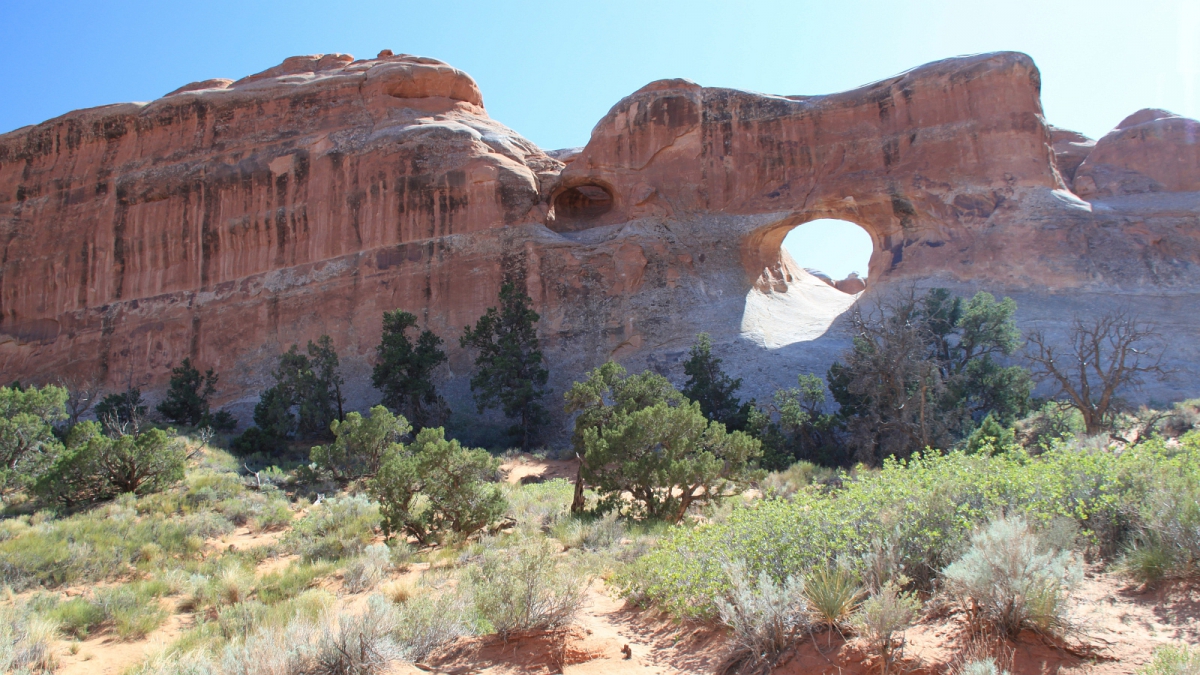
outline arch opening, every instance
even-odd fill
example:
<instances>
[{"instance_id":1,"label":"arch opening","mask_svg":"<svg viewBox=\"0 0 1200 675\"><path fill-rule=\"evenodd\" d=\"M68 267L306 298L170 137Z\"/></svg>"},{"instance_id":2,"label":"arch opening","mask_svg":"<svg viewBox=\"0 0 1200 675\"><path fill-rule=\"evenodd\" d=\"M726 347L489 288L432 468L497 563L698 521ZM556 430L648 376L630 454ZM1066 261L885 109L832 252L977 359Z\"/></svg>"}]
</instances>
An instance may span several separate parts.
<instances>
[{"instance_id":1,"label":"arch opening","mask_svg":"<svg viewBox=\"0 0 1200 675\"><path fill-rule=\"evenodd\" d=\"M799 267L837 289L846 293L855 294L865 289L873 246L870 235L860 226L848 221L833 219L817 219L796 227L786 234L782 243L782 252L786 252Z\"/></svg>"},{"instance_id":2,"label":"arch opening","mask_svg":"<svg viewBox=\"0 0 1200 675\"><path fill-rule=\"evenodd\" d=\"M607 188L594 184L583 184L564 189L554 198L554 208L557 218L574 219L592 219L603 215L612 209L614 201L612 195Z\"/></svg>"},{"instance_id":3,"label":"arch opening","mask_svg":"<svg viewBox=\"0 0 1200 675\"><path fill-rule=\"evenodd\" d=\"M755 280L747 295L741 328L742 336L770 349L816 340L826 334L839 317L851 309L869 282L869 271L876 246L871 235L862 225L845 220L821 219L806 221L797 217L764 228L751 240L748 255L757 256Z\"/></svg>"}]
</instances>

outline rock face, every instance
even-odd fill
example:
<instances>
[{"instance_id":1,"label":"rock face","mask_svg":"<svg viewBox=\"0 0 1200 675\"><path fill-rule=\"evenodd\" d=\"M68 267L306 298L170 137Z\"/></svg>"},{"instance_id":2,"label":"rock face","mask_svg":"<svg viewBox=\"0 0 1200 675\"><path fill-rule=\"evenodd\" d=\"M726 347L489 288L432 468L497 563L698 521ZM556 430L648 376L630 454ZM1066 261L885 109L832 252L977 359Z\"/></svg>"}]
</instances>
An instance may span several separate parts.
<instances>
[{"instance_id":1,"label":"rock face","mask_svg":"<svg viewBox=\"0 0 1200 675\"><path fill-rule=\"evenodd\" d=\"M1200 123L1163 110L1145 109L1128 117L1096 143L1095 147L1079 167L1074 178L1074 191L1083 198L1108 197L1155 192L1200 192Z\"/></svg>"},{"instance_id":2,"label":"rock face","mask_svg":"<svg viewBox=\"0 0 1200 675\"><path fill-rule=\"evenodd\" d=\"M187 85L155 101L81 110L0 136L0 376L37 382L71 374L161 392L171 367L185 357L222 373L221 399L245 419L281 350L328 332L342 356L353 407L377 402L368 375L384 311L403 307L446 340L450 361L441 378L450 403L465 411L471 355L457 349L457 335L492 303L504 274L521 277L537 308L556 399L573 378L609 358L675 375L697 331L708 331L750 396L793 382L798 370L822 371L847 341L834 322L855 300L799 268L780 248L788 230L812 219L839 218L860 224L873 238L870 296L901 284L988 290L1017 297L1023 322L1061 326L1072 311L1098 311L1124 297L1153 312L1194 303L1200 272L1198 170L1193 121L1154 114L1131 118L1085 153L1087 142L1048 127L1041 114L1039 73L1029 57L1013 52L949 59L850 92L818 97L761 95L669 79L649 84L621 101L597 124L586 147L549 154L488 117L473 79L440 61L386 52L366 61L339 54L298 57L240 81L212 80ZM1195 332L1189 311L1172 330ZM1200 364L1194 345L1174 359Z\"/></svg>"},{"instance_id":3,"label":"rock face","mask_svg":"<svg viewBox=\"0 0 1200 675\"><path fill-rule=\"evenodd\" d=\"M1075 174L1079 166L1087 157L1095 147L1096 142L1079 133L1072 131L1055 127L1050 125L1052 147L1056 160L1057 167L1064 182L1069 185L1073 182Z\"/></svg>"}]
</instances>

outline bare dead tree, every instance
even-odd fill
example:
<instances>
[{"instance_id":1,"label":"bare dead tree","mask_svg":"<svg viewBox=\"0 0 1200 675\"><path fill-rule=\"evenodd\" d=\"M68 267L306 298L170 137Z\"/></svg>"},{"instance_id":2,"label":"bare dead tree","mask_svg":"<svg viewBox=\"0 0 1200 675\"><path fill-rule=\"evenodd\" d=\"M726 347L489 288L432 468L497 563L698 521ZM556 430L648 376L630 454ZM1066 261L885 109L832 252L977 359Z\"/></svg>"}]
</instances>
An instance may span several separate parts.
<instances>
[{"instance_id":1,"label":"bare dead tree","mask_svg":"<svg viewBox=\"0 0 1200 675\"><path fill-rule=\"evenodd\" d=\"M945 385L936 364L928 356L929 338L919 315L920 309L914 290L883 299L871 312L865 313L856 305L850 317L856 347L842 355L846 365L839 371L844 382L833 381L832 386L840 385L856 399L855 414L848 422L849 441L859 460L878 465L886 456L906 457L929 446L945 446L949 438L944 419L936 413L934 401L941 395Z\"/></svg>"},{"instance_id":2,"label":"bare dead tree","mask_svg":"<svg viewBox=\"0 0 1200 675\"><path fill-rule=\"evenodd\" d=\"M1050 383L1055 387L1054 398L1064 401L1082 414L1087 434L1094 435L1110 427L1115 416L1124 410L1127 404L1121 396L1140 387L1150 375L1161 380L1169 371L1162 365L1164 348L1161 336L1151 324L1141 321L1121 309L1092 319L1074 318L1067 339L1060 343L1051 340L1039 329L1028 334L1027 353L1034 379Z\"/></svg>"},{"instance_id":3,"label":"bare dead tree","mask_svg":"<svg viewBox=\"0 0 1200 675\"><path fill-rule=\"evenodd\" d=\"M67 389L68 393L66 404L69 425L74 426L95 404L99 400L101 391L101 381L94 375L87 377L73 375L59 378L59 385Z\"/></svg>"}]
</instances>

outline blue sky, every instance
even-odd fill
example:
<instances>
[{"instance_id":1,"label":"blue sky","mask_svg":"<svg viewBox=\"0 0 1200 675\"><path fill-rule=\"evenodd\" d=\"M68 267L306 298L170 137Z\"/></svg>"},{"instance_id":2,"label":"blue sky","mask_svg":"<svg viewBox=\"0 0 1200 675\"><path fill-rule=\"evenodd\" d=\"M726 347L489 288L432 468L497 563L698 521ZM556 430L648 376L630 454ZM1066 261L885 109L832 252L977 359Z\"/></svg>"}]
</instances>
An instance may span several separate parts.
<instances>
[{"instance_id":1,"label":"blue sky","mask_svg":"<svg viewBox=\"0 0 1200 675\"><path fill-rule=\"evenodd\" d=\"M551 2L438 2L434 0L346 3L299 0L283 3L216 0L200 3L0 0L0 57L6 65L4 95L0 100L0 132L49 119L73 109L129 100L149 100L190 81L218 77L237 78L269 67L294 54L344 52L367 58L385 48L440 58L472 74L480 84L491 115L546 148L585 144L596 121L623 96L656 78L687 77L707 86L724 86L781 94L822 94L855 87L933 60L966 53L1016 49L1031 54L1042 70L1045 107L1049 121L1096 137L1139 108L1155 106L1198 117L1200 107L1200 0L1089 0L930 0L657 1Z\"/></svg>"},{"instance_id":2,"label":"blue sky","mask_svg":"<svg viewBox=\"0 0 1200 675\"><path fill-rule=\"evenodd\" d=\"M594 124L621 98L654 79L684 76L707 86L723 86L780 94L822 94L853 88L943 57L1010 49L1031 54L1042 71L1044 106L1049 122L1097 137L1139 108L1158 107L1200 118L1200 0L992 0L874 0L710 1L608 0L601 2L458 1L263 2L216 0L199 3L0 0L0 62L6 63L4 94L0 99L0 133L84 107L155 98L187 82L216 77L238 78L268 68L289 55L340 52L368 58L384 48L439 58L467 71L479 81L490 115L547 149L585 144ZM822 265L836 277L844 266L865 273L865 256L862 261Z\"/></svg>"}]
</instances>

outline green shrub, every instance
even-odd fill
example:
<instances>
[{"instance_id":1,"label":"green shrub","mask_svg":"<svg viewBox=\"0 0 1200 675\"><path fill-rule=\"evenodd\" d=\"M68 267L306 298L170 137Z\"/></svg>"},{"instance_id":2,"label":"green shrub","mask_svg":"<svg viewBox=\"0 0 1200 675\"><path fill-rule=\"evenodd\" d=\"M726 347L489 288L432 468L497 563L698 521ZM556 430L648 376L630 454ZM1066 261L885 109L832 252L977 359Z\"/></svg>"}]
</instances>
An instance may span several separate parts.
<instances>
[{"instance_id":1,"label":"green shrub","mask_svg":"<svg viewBox=\"0 0 1200 675\"><path fill-rule=\"evenodd\" d=\"M829 479L837 476L836 470L824 468L807 461L799 461L792 464L785 470L767 474L759 483L761 489L766 497L788 498L816 481Z\"/></svg>"},{"instance_id":2,"label":"green shrub","mask_svg":"<svg viewBox=\"0 0 1200 675\"><path fill-rule=\"evenodd\" d=\"M292 522L294 514L286 501L279 499L270 499L251 517L248 524L254 531L261 532L282 529Z\"/></svg>"},{"instance_id":3,"label":"green shrub","mask_svg":"<svg viewBox=\"0 0 1200 675\"><path fill-rule=\"evenodd\" d=\"M563 518L567 516L574 489L570 482L564 479L558 478L538 483L523 485L504 485L505 497L508 507L504 516L513 521L518 529L528 534L538 533L550 529Z\"/></svg>"},{"instance_id":4,"label":"green shrub","mask_svg":"<svg viewBox=\"0 0 1200 675\"><path fill-rule=\"evenodd\" d=\"M434 650L459 638L473 633L469 604L462 594L451 592L421 594L408 599L398 607L398 619L395 637L405 659L418 664L429 656Z\"/></svg>"},{"instance_id":5,"label":"green shrub","mask_svg":"<svg viewBox=\"0 0 1200 675\"><path fill-rule=\"evenodd\" d=\"M1158 440L1145 444L1161 452L1159 461L1137 473L1135 480L1144 487L1138 491L1143 495L1136 503L1136 517L1130 550L1125 561L1125 568L1141 581L1150 583L1165 578L1188 578L1200 573L1200 464L1196 463L1200 455L1200 434L1191 431L1181 439L1183 450L1177 452L1169 450Z\"/></svg>"},{"instance_id":6,"label":"green shrub","mask_svg":"<svg viewBox=\"0 0 1200 675\"><path fill-rule=\"evenodd\" d=\"M863 602L850 622L858 634L866 639L871 649L879 653L883 660L885 673L889 670L897 647L902 647L904 643L903 638L896 645L896 634L905 631L917 620L921 606L919 598L912 592L903 592L894 582L888 582Z\"/></svg>"},{"instance_id":7,"label":"green shrub","mask_svg":"<svg viewBox=\"0 0 1200 675\"><path fill-rule=\"evenodd\" d=\"M961 559L946 568L944 574L947 592L977 613L976 618L1013 638L1023 629L1029 628L1048 632L1066 627L1068 609L1067 603L1071 589L1082 579L1082 569L1070 552L1046 549L1022 517L995 519L982 531L973 536L971 546Z\"/></svg>"},{"instance_id":8,"label":"green shrub","mask_svg":"<svg viewBox=\"0 0 1200 675\"><path fill-rule=\"evenodd\" d=\"M332 563L316 563L294 562L283 570L266 574L257 581L257 598L266 604L271 605L300 596L311 589L316 580L333 572L335 568Z\"/></svg>"},{"instance_id":9,"label":"green shrub","mask_svg":"<svg viewBox=\"0 0 1200 675\"><path fill-rule=\"evenodd\" d=\"M336 438L332 445L312 447L310 458L319 469L327 472L338 480L349 480L364 477L374 476L391 453L400 452L400 440L411 431L412 427L404 417L394 415L385 407L381 405L372 408L370 418L365 418L357 412L350 412L344 421L333 420L331 429Z\"/></svg>"},{"instance_id":10,"label":"green shrub","mask_svg":"<svg viewBox=\"0 0 1200 675\"><path fill-rule=\"evenodd\" d=\"M335 560L356 555L371 542L380 523L380 506L360 494L339 498L329 498L312 507L306 515L295 523L292 530L285 536L284 542L307 561L326 560Z\"/></svg>"},{"instance_id":11,"label":"green shrub","mask_svg":"<svg viewBox=\"0 0 1200 675\"><path fill-rule=\"evenodd\" d=\"M163 556L184 558L198 556L204 540L227 533L233 529L228 520L206 511L175 517L152 516L138 517L133 498L122 498L113 503L89 512L24 528L16 535L0 542L0 584L8 584L19 590L39 585L50 587L71 583L100 581L125 573L127 566L137 562L147 544L156 544Z\"/></svg>"},{"instance_id":12,"label":"green shrub","mask_svg":"<svg viewBox=\"0 0 1200 675\"><path fill-rule=\"evenodd\" d=\"M71 506L99 502L124 493L145 494L161 490L183 479L187 456L184 444L161 429L150 429L136 435L122 435L112 438L101 434L97 424L84 422L73 429L67 448L35 484L35 491L45 499Z\"/></svg>"},{"instance_id":13,"label":"green shrub","mask_svg":"<svg viewBox=\"0 0 1200 675\"><path fill-rule=\"evenodd\" d=\"M716 612L712 600L728 590L721 560L742 560L753 577L765 570L777 581L841 560L874 586L903 573L916 589L931 590L935 578L969 546L971 533L996 513L1023 514L1035 530L1058 527L1069 520L1079 525L1079 540L1103 557L1115 557L1139 530L1142 505L1162 480L1159 472L1190 472L1200 465L1200 434L1183 437L1181 449L1168 448L1160 441L1150 441L1116 454L1062 441L1034 459L1018 451L988 457L957 452L886 462L880 471L862 471L842 478L842 489L800 491L787 500L767 499L735 507L724 522L668 530L654 549L634 565L618 572L616 580L630 596L651 601L678 615L710 617Z\"/></svg>"},{"instance_id":14,"label":"green shrub","mask_svg":"<svg viewBox=\"0 0 1200 675\"><path fill-rule=\"evenodd\" d=\"M609 549L620 543L626 532L625 524L620 520L615 512L611 511L599 516L576 516L560 520L550 532L568 549L579 549L594 551Z\"/></svg>"},{"instance_id":15,"label":"green shrub","mask_svg":"<svg viewBox=\"0 0 1200 675\"><path fill-rule=\"evenodd\" d=\"M1200 675L1200 648L1195 648L1184 645L1176 646L1162 646L1155 649L1151 662L1137 671L1139 675Z\"/></svg>"},{"instance_id":16,"label":"green shrub","mask_svg":"<svg viewBox=\"0 0 1200 675\"><path fill-rule=\"evenodd\" d=\"M391 566L391 559L390 552L387 546L383 544L372 544L365 549L363 553L348 564L343 576L343 586L347 592L356 593L370 590L383 580Z\"/></svg>"},{"instance_id":17,"label":"green shrub","mask_svg":"<svg viewBox=\"0 0 1200 675\"><path fill-rule=\"evenodd\" d=\"M90 632L104 622L107 617L102 607L81 597L75 597L58 604L48 615L49 619L55 622L64 633L80 639L86 638Z\"/></svg>"},{"instance_id":18,"label":"green shrub","mask_svg":"<svg viewBox=\"0 0 1200 675\"><path fill-rule=\"evenodd\" d=\"M463 448L456 440L446 441L442 428L426 428L419 433L412 444L401 448L386 461L370 485L371 492L380 503L385 533L389 535L401 533L413 536L421 543L437 540L449 531L465 537L487 527L500 518L506 507L501 489L490 481L494 479L499 463L484 450Z\"/></svg>"},{"instance_id":19,"label":"green shrub","mask_svg":"<svg viewBox=\"0 0 1200 675\"><path fill-rule=\"evenodd\" d=\"M491 630L506 639L511 634L527 631L560 629L573 622L583 603L587 582L575 566L559 558L557 547L545 538L521 539L511 548L485 551L480 562L467 570L466 579L476 610Z\"/></svg>"},{"instance_id":20,"label":"green shrub","mask_svg":"<svg viewBox=\"0 0 1200 675\"><path fill-rule=\"evenodd\" d=\"M102 611L106 621L111 621L115 632L122 639L139 639L156 629L170 614L158 600L167 590L164 584L158 584L151 582L139 582L108 588L96 592L93 602Z\"/></svg>"},{"instance_id":21,"label":"green shrub","mask_svg":"<svg viewBox=\"0 0 1200 675\"><path fill-rule=\"evenodd\" d=\"M393 605L383 597L378 595L369 597L366 611L356 614L341 612L335 621L323 622L316 644L312 660L314 665L305 672L321 675L375 675L383 673L402 656L402 652L393 635L398 626L398 615Z\"/></svg>"}]
</instances>

